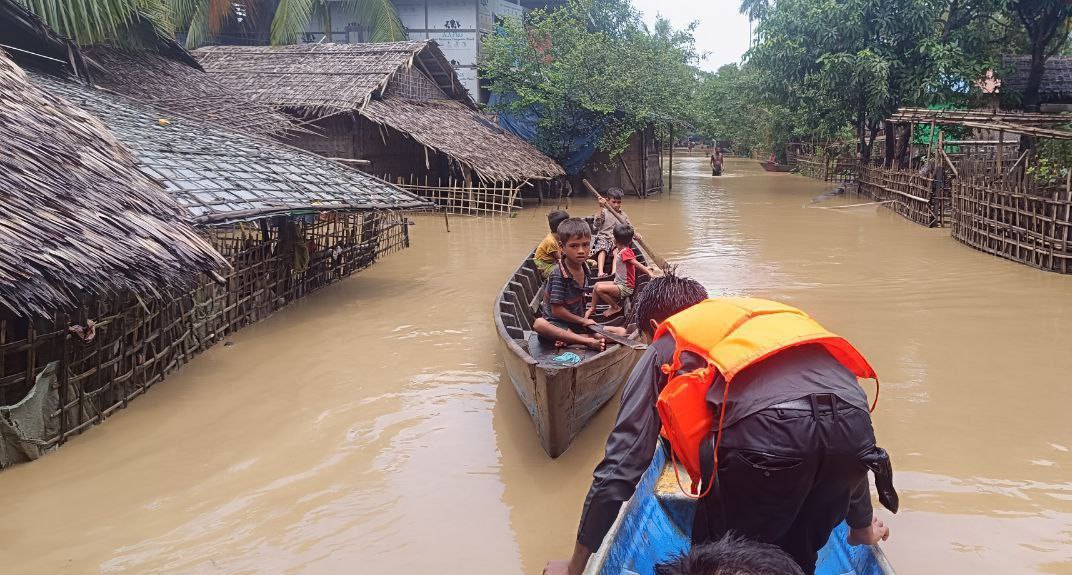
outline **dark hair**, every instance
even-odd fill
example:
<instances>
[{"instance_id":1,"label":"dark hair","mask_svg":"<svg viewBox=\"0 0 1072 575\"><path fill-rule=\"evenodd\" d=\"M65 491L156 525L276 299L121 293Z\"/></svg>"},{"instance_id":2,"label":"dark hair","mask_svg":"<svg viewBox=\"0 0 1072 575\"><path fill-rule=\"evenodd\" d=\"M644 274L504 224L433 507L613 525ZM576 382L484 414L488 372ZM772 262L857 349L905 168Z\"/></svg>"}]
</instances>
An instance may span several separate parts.
<instances>
[{"instance_id":1,"label":"dark hair","mask_svg":"<svg viewBox=\"0 0 1072 575\"><path fill-rule=\"evenodd\" d=\"M803 575L803 570L790 555L777 546L750 540L731 532L727 534L717 541L694 546L687 554L683 554L668 562L657 565L655 569L656 575Z\"/></svg>"},{"instance_id":2,"label":"dark hair","mask_svg":"<svg viewBox=\"0 0 1072 575\"><path fill-rule=\"evenodd\" d=\"M676 276L674 268L664 269L664 275L650 280L636 297L635 312L635 320L637 327L646 333L651 334L651 319L658 324L675 314L707 299L709 295L703 285L691 278Z\"/></svg>"},{"instance_id":3,"label":"dark hair","mask_svg":"<svg viewBox=\"0 0 1072 575\"><path fill-rule=\"evenodd\" d=\"M558 210L548 213L547 218L551 232L553 233L557 232L558 225L570 217L568 213L564 211Z\"/></svg>"},{"instance_id":4,"label":"dark hair","mask_svg":"<svg viewBox=\"0 0 1072 575\"><path fill-rule=\"evenodd\" d=\"M606 192L607 199L622 200L624 196L624 193L622 189L615 187L610 187Z\"/></svg>"},{"instance_id":5,"label":"dark hair","mask_svg":"<svg viewBox=\"0 0 1072 575\"><path fill-rule=\"evenodd\" d=\"M560 223L556 231L559 242L564 245L571 239L577 237L592 237L592 231L590 225L584 220L580 218L568 218Z\"/></svg>"},{"instance_id":6,"label":"dark hair","mask_svg":"<svg viewBox=\"0 0 1072 575\"><path fill-rule=\"evenodd\" d=\"M616 242L622 245L628 246L632 243L635 233L633 227L628 224L616 224L613 229L613 236Z\"/></svg>"}]
</instances>

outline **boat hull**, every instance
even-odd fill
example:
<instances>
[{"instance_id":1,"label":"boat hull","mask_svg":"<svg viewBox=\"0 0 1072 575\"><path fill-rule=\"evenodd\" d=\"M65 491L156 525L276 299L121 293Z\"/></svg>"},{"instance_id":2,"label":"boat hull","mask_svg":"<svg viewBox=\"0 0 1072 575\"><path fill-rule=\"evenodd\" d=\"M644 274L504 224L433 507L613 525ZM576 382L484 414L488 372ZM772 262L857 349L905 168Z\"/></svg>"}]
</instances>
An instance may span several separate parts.
<instances>
[{"instance_id":1,"label":"boat hull","mask_svg":"<svg viewBox=\"0 0 1072 575\"><path fill-rule=\"evenodd\" d=\"M593 555L585 571L585 575L652 574L656 565L688 551L695 502L679 492L672 469L667 466L665 451L660 444L651 465L645 473L634 495L623 507L598 552ZM826 544L819 552L816 575L893 575L893 570L879 546L851 546L846 543L847 527L843 522L832 533Z\"/></svg>"},{"instance_id":2,"label":"boat hull","mask_svg":"<svg viewBox=\"0 0 1072 575\"><path fill-rule=\"evenodd\" d=\"M530 257L525 260L507 283L496 302L494 313L502 348L507 375L534 423L541 446L553 459L565 452L573 440L603 405L611 399L628 376L642 352L617 344L611 344L602 352L573 347L563 350L555 350L538 341L530 330L542 297L542 280ZM583 361L573 365L550 361L550 357L568 350L580 356Z\"/></svg>"},{"instance_id":3,"label":"boat hull","mask_svg":"<svg viewBox=\"0 0 1072 575\"><path fill-rule=\"evenodd\" d=\"M769 162L759 162L763 169L769 172L788 172L792 170L792 166L780 164L773 164Z\"/></svg>"}]
</instances>

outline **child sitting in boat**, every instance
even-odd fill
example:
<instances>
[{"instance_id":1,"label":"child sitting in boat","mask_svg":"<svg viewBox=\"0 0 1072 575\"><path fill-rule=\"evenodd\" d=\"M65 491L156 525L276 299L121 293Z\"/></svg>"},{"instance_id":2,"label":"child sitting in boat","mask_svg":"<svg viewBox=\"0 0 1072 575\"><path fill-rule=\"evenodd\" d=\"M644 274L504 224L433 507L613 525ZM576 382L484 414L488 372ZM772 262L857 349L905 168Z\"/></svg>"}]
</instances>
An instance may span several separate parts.
<instances>
[{"instance_id":1,"label":"child sitting in boat","mask_svg":"<svg viewBox=\"0 0 1072 575\"><path fill-rule=\"evenodd\" d=\"M604 337L588 333L587 327L596 324L595 320L585 317L585 289L591 277L585 264L591 252L592 233L588 223L579 218L569 218L560 223L556 229L562 256L557 264L553 267L545 284L540 317L535 320L533 327L541 340L559 345L583 345L596 350L602 350L605 346ZM625 336L625 329L607 326L606 331Z\"/></svg>"},{"instance_id":2,"label":"child sitting in boat","mask_svg":"<svg viewBox=\"0 0 1072 575\"><path fill-rule=\"evenodd\" d=\"M534 263L545 281L561 257L561 253L557 233L558 225L569 218L569 213L559 210L550 212L547 216L550 232L538 246L533 257Z\"/></svg>"},{"instance_id":3,"label":"child sitting in boat","mask_svg":"<svg viewBox=\"0 0 1072 575\"><path fill-rule=\"evenodd\" d=\"M614 248L614 238L613 233L614 227L620 223L630 224L629 218L622 210L624 192L619 188L612 187L607 190L605 199L600 197L599 203L603 208L593 216L593 226L594 232L592 251L596 254L597 264L597 275L602 275L607 258ZM608 211L613 209L618 218ZM638 234L634 237L640 238Z\"/></svg>"},{"instance_id":4,"label":"child sitting in boat","mask_svg":"<svg viewBox=\"0 0 1072 575\"><path fill-rule=\"evenodd\" d=\"M593 290L593 303L584 317L591 317L597 304L605 303L609 306L603 315L608 318L617 314L623 310L619 302L632 295L636 286L636 279L638 271L653 277L652 271L638 261L634 252L630 247L635 235L634 229L629 224L619 224L613 228L613 234L615 241L614 258L612 268L613 280L596 283Z\"/></svg>"}]
</instances>

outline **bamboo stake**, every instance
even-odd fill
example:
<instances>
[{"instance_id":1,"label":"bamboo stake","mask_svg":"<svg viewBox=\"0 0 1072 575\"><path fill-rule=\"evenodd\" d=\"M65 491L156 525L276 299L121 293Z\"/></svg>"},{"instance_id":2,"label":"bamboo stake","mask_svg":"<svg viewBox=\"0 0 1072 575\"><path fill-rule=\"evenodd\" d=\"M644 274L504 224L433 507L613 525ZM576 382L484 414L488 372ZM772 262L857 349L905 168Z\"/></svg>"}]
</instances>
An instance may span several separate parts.
<instances>
[{"instance_id":1,"label":"bamboo stake","mask_svg":"<svg viewBox=\"0 0 1072 575\"><path fill-rule=\"evenodd\" d=\"M669 266L668 261L651 248L641 238L635 238L636 241L645 252L650 255L658 267L665 271ZM599 199L605 199L586 179L582 179L582 182L588 189L592 193ZM607 206L607 212L614 216L617 221L622 224L626 223L624 219L619 215L617 211Z\"/></svg>"}]
</instances>

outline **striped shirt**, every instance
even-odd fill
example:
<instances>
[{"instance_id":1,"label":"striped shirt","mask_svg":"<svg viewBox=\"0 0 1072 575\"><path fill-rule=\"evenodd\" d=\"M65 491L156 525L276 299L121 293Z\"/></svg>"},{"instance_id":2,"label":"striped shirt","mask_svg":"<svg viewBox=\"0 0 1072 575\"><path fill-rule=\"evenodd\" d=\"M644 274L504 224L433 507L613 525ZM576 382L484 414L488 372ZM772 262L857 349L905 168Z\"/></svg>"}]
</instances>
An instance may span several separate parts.
<instances>
[{"instance_id":1,"label":"striped shirt","mask_svg":"<svg viewBox=\"0 0 1072 575\"><path fill-rule=\"evenodd\" d=\"M544 287L544 300L542 306L542 315L548 319L557 319L552 312L554 305L562 305L575 315L584 317L585 309L585 286L589 283L590 277L587 266L582 266L584 273L584 285L579 285L571 276L565 266L565 260L560 260L559 264L553 269Z\"/></svg>"}]
</instances>

